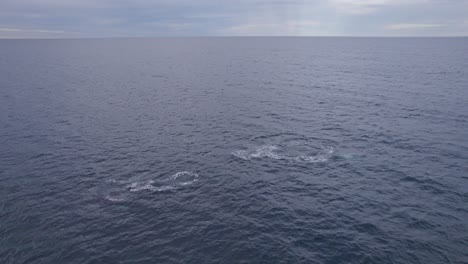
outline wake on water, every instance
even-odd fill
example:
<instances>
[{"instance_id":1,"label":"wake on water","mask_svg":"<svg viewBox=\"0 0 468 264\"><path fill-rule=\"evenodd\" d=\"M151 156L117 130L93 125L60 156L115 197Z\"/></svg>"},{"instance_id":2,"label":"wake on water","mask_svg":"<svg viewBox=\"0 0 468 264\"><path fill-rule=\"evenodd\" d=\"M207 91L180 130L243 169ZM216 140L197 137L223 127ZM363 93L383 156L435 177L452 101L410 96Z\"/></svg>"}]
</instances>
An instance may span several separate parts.
<instances>
[{"instance_id":1,"label":"wake on water","mask_svg":"<svg viewBox=\"0 0 468 264\"><path fill-rule=\"evenodd\" d=\"M131 182L125 181L112 180L108 181L108 185L106 191L105 199L114 202L121 202L126 200L130 194L128 193L133 193L142 191L161 192L167 191L176 190L185 186L193 184L199 180L199 175L193 172L186 171L182 171L166 177L156 180L148 180Z\"/></svg>"},{"instance_id":2,"label":"wake on water","mask_svg":"<svg viewBox=\"0 0 468 264\"><path fill-rule=\"evenodd\" d=\"M286 160L298 162L319 163L323 162L327 162L333 156L335 151L333 147L325 147L315 155L309 156L302 155L300 156L291 156L278 153L279 147L272 145L264 145L262 146L248 150L240 150L232 152L234 156L244 160L250 160L256 158L267 158L281 160Z\"/></svg>"},{"instance_id":3,"label":"wake on water","mask_svg":"<svg viewBox=\"0 0 468 264\"><path fill-rule=\"evenodd\" d=\"M156 192L175 191L185 186L193 184L199 180L199 175L193 172L187 171L181 171L169 176L164 177L156 180L124 181L111 180L107 182L105 199L114 202L121 202L127 200L132 193L145 191L152 192ZM272 145L261 145L263 146L247 150L239 150L231 153L236 157L244 160L248 160L266 158L278 160L283 160L295 162L312 163L321 163L326 162L333 157L335 151L333 147L323 147L317 154L308 156L306 155L302 155L296 156L279 153L280 147Z\"/></svg>"},{"instance_id":4,"label":"wake on water","mask_svg":"<svg viewBox=\"0 0 468 264\"><path fill-rule=\"evenodd\" d=\"M177 189L179 187L188 185L192 184L197 181L199 176L193 172L183 171L184 172L179 172L167 178L160 180L156 181L152 180L144 182L134 182L127 186L127 189L132 192L136 192L144 190L155 191L164 191Z\"/></svg>"}]
</instances>

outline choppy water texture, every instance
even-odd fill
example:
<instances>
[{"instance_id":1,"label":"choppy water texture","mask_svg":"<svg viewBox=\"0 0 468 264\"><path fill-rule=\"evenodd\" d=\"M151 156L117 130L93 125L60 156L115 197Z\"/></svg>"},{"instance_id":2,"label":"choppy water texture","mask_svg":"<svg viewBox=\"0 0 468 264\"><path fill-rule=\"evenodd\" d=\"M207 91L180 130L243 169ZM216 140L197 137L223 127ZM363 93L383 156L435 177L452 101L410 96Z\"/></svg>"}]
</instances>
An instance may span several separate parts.
<instances>
[{"instance_id":1,"label":"choppy water texture","mask_svg":"<svg viewBox=\"0 0 468 264\"><path fill-rule=\"evenodd\" d=\"M468 38L357 38L190 38L184 39L55 40L1 40L0 48L0 263L386 263L468 263Z\"/></svg>"}]
</instances>

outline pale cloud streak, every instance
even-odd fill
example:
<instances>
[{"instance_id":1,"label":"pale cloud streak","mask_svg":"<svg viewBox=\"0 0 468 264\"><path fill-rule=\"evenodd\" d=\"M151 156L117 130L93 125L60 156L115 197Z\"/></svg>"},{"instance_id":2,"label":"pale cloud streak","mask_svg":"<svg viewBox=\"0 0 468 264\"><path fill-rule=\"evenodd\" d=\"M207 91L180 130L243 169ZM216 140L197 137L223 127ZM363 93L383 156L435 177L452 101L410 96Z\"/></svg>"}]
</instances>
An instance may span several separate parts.
<instances>
[{"instance_id":1,"label":"pale cloud streak","mask_svg":"<svg viewBox=\"0 0 468 264\"><path fill-rule=\"evenodd\" d=\"M314 31L314 29L320 25L320 21L310 20L293 20L280 23L251 23L238 25L230 27L223 29L221 33L224 35L245 36L299 36L310 35L310 33Z\"/></svg>"},{"instance_id":2,"label":"pale cloud streak","mask_svg":"<svg viewBox=\"0 0 468 264\"><path fill-rule=\"evenodd\" d=\"M29 29L11 28L0 28L0 32L15 32L34 33L38 33L57 34L61 34L68 33L65 31L54 30L36 29Z\"/></svg>"},{"instance_id":3,"label":"pale cloud streak","mask_svg":"<svg viewBox=\"0 0 468 264\"><path fill-rule=\"evenodd\" d=\"M402 30L421 29L434 28L445 27L448 25L444 24L428 24L408 23L402 23L400 24L394 24L388 25L384 28L391 30Z\"/></svg>"}]
</instances>

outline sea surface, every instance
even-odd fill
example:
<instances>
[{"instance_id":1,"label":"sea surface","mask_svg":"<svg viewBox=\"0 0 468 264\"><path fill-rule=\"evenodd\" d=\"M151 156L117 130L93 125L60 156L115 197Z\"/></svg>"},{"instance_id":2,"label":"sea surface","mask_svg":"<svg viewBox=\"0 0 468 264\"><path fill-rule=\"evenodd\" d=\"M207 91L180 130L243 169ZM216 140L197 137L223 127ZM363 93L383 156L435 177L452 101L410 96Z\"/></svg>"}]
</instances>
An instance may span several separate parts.
<instances>
[{"instance_id":1,"label":"sea surface","mask_svg":"<svg viewBox=\"0 0 468 264\"><path fill-rule=\"evenodd\" d=\"M35 263L269 263L468 263L468 38L157 38L147 39L0 40L0 264Z\"/></svg>"}]
</instances>

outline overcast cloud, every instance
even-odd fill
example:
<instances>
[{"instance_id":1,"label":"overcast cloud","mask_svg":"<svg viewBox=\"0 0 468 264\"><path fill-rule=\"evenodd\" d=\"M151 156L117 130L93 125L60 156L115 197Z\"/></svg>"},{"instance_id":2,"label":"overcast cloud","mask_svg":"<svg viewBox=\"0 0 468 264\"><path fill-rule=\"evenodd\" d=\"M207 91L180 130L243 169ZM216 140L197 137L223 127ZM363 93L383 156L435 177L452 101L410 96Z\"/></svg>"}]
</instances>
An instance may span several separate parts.
<instances>
[{"instance_id":1,"label":"overcast cloud","mask_svg":"<svg viewBox=\"0 0 468 264\"><path fill-rule=\"evenodd\" d=\"M468 36L468 0L278 0L240 0L232 1L210 0L39 0L0 0L0 38L58 38L81 37L147 37L170 36Z\"/></svg>"}]
</instances>

